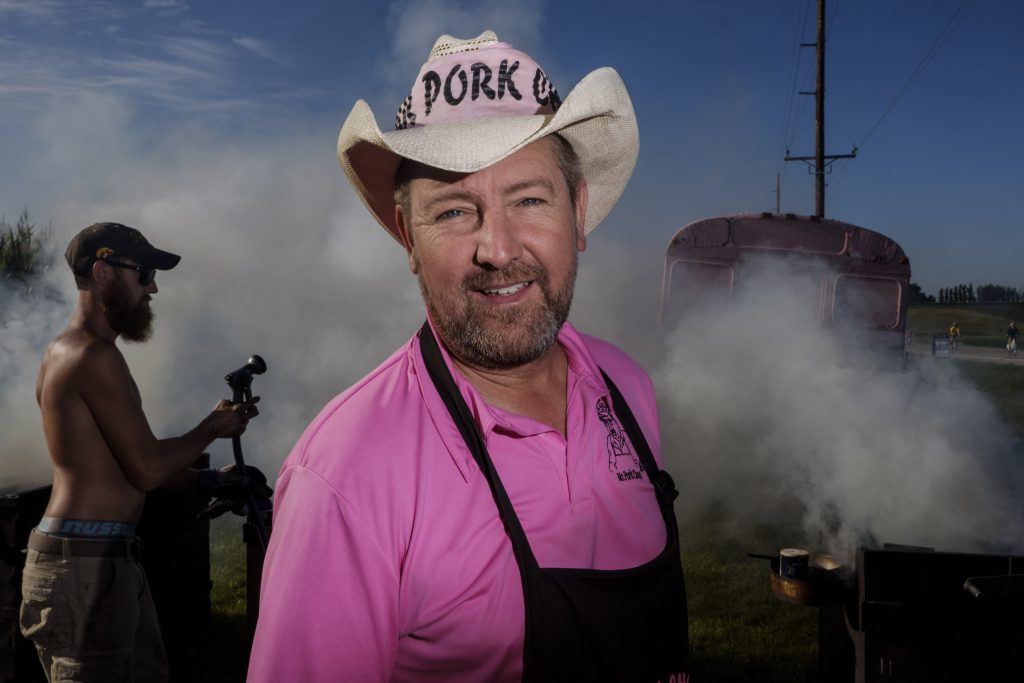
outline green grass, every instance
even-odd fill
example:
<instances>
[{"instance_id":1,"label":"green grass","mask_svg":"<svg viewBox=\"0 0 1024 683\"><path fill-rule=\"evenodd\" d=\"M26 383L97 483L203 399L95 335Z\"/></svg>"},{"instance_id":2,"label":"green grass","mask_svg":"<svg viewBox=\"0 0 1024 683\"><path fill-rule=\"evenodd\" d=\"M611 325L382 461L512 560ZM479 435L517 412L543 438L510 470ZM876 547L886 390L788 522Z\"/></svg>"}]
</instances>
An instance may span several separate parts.
<instances>
[{"instance_id":1,"label":"green grass","mask_svg":"<svg viewBox=\"0 0 1024 683\"><path fill-rule=\"evenodd\" d=\"M214 610L226 616L244 619L246 614L246 574L245 547L242 541L242 517L228 514L211 521L211 605Z\"/></svg>"},{"instance_id":2,"label":"green grass","mask_svg":"<svg viewBox=\"0 0 1024 683\"><path fill-rule=\"evenodd\" d=\"M952 322L957 322L961 330L961 340L962 344L991 347L1003 347L1006 342L1006 329L1011 321L1016 321L1019 328L1024 320L1024 303L1018 304L911 304L908 309L908 329L912 329L916 338L930 340L932 335L947 334Z\"/></svg>"},{"instance_id":3,"label":"green grass","mask_svg":"<svg viewBox=\"0 0 1024 683\"><path fill-rule=\"evenodd\" d=\"M914 304L908 308L908 328L913 329L916 338L930 340L932 334L947 334L950 323L957 321L961 329L962 344L991 347L1003 347L1006 342L1005 333L1010 321L1016 321L1019 328L1024 322L1024 303L1016 304ZM958 368L965 377L992 399L1001 415L1019 434L1024 435L1024 367L997 363L982 363L953 359Z\"/></svg>"},{"instance_id":4,"label":"green grass","mask_svg":"<svg viewBox=\"0 0 1024 683\"><path fill-rule=\"evenodd\" d=\"M242 683L245 679L247 660L246 608L246 562L245 547L242 541L242 518L231 515L225 515L211 522L210 535L211 589L211 620L209 625L199 628L190 636L184 649L179 653L168 651L172 661L172 681L184 683Z\"/></svg>"},{"instance_id":5,"label":"green grass","mask_svg":"<svg viewBox=\"0 0 1024 683\"><path fill-rule=\"evenodd\" d=\"M999 363L982 363L963 360L954 360L962 374L992 400L1000 414L1017 434L1024 436L1024 367Z\"/></svg>"},{"instance_id":6,"label":"green grass","mask_svg":"<svg viewBox=\"0 0 1024 683\"><path fill-rule=\"evenodd\" d=\"M765 548L746 548L731 542L725 542L717 532L718 524L713 518L702 518L683 525L681 539L684 570L686 574L692 659L692 676L695 681L728 682L761 681L796 682L817 680L817 610L781 602L771 595L768 562L747 557L747 553L761 551ZM785 545L775 540L765 540L764 547L775 548Z\"/></svg>"}]
</instances>

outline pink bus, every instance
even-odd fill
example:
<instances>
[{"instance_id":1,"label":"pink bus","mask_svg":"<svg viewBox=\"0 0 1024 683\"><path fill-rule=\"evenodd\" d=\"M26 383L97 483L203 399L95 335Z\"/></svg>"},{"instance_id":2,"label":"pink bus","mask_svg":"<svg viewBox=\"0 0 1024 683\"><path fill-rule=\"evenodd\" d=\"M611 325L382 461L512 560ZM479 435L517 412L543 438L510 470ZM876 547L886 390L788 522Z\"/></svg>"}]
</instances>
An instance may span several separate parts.
<instances>
[{"instance_id":1,"label":"pink bus","mask_svg":"<svg viewBox=\"0 0 1024 683\"><path fill-rule=\"evenodd\" d=\"M870 331L868 338L877 341L878 348L904 349L908 293L911 271L908 257L894 240L874 231L839 221L792 214L763 213L714 217L693 222L679 229L667 247L658 322L667 327L700 302L729 299L759 265L781 263L796 286L787 288L787 295L803 298L823 325Z\"/></svg>"}]
</instances>

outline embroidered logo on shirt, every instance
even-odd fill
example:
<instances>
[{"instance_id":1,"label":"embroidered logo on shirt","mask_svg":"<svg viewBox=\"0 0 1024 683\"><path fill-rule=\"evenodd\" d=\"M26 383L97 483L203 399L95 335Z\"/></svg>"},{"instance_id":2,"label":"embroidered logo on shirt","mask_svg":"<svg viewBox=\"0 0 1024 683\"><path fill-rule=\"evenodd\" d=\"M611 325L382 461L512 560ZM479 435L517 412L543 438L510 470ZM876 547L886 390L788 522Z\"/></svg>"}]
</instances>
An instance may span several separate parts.
<instances>
[{"instance_id":1,"label":"embroidered logo on shirt","mask_svg":"<svg viewBox=\"0 0 1024 683\"><path fill-rule=\"evenodd\" d=\"M598 417L608 432L606 442L608 453L608 463L609 471L615 474L620 481L637 480L642 478L643 467L638 458L632 451L619 423L613 414L605 398L601 397L597 402L596 409Z\"/></svg>"}]
</instances>

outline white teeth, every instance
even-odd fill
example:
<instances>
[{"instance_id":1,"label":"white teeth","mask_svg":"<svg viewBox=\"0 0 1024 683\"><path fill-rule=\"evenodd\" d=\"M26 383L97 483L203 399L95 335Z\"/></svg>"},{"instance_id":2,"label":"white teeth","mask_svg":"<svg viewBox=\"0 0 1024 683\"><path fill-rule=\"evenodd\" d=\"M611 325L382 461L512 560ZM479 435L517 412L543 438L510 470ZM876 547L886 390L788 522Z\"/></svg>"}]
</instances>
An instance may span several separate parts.
<instances>
[{"instance_id":1,"label":"white teeth","mask_svg":"<svg viewBox=\"0 0 1024 683\"><path fill-rule=\"evenodd\" d=\"M519 291L527 286L530 283L519 283L514 285L502 288L494 289L484 289L483 292L488 295L507 296Z\"/></svg>"}]
</instances>

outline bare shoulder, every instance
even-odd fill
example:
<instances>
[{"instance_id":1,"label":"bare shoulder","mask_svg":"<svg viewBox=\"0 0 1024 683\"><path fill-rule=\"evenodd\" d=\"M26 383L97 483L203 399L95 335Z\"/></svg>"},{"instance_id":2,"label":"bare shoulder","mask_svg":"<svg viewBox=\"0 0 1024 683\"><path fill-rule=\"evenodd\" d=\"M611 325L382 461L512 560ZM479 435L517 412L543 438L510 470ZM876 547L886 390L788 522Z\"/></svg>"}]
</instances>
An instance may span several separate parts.
<instances>
[{"instance_id":1,"label":"bare shoulder","mask_svg":"<svg viewBox=\"0 0 1024 683\"><path fill-rule=\"evenodd\" d=\"M90 381L99 376L120 375L127 372L127 365L122 354L115 344L81 329L70 329L63 332L54 339L45 352L40 371L40 390L46 384L53 382L69 385L81 381Z\"/></svg>"}]
</instances>

